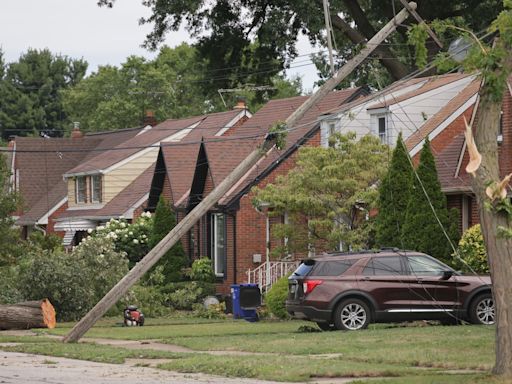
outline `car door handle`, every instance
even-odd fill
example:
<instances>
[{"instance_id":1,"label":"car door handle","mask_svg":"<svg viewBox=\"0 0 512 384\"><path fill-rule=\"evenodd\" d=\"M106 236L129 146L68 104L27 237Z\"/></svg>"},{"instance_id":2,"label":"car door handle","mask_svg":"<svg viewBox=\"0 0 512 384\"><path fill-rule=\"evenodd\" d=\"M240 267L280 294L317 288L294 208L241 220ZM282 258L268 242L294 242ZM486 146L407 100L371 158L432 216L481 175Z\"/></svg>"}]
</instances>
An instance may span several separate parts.
<instances>
[{"instance_id":1,"label":"car door handle","mask_svg":"<svg viewBox=\"0 0 512 384\"><path fill-rule=\"evenodd\" d=\"M417 283L421 283L420 284L424 282L424 280L420 278L418 278L417 281Z\"/></svg>"}]
</instances>

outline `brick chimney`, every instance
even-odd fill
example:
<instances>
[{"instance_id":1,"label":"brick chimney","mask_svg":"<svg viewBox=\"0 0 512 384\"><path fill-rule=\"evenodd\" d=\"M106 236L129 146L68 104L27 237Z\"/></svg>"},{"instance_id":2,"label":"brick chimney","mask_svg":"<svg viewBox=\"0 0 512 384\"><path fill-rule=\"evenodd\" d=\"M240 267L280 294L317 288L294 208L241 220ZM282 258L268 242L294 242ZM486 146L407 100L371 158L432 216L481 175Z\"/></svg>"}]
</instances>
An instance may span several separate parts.
<instances>
[{"instance_id":1,"label":"brick chimney","mask_svg":"<svg viewBox=\"0 0 512 384\"><path fill-rule=\"evenodd\" d=\"M80 123L78 122L73 122L73 130L71 133L71 138L73 139L82 138L84 135L82 131L80 131Z\"/></svg>"},{"instance_id":2,"label":"brick chimney","mask_svg":"<svg viewBox=\"0 0 512 384\"><path fill-rule=\"evenodd\" d=\"M153 127L158 124L156 119L152 110L147 110L144 117L143 124L144 127L148 125L152 126Z\"/></svg>"},{"instance_id":3,"label":"brick chimney","mask_svg":"<svg viewBox=\"0 0 512 384\"><path fill-rule=\"evenodd\" d=\"M247 109L246 99L243 97L238 96L236 100L236 105L232 108L236 110Z\"/></svg>"}]
</instances>

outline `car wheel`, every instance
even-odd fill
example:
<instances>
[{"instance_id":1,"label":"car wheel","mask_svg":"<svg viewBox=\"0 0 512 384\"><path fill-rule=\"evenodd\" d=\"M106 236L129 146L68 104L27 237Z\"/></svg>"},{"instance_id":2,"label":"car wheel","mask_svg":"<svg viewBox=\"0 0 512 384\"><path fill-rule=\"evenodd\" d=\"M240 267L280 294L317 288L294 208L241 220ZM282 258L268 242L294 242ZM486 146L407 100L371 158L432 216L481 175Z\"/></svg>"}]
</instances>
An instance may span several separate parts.
<instances>
[{"instance_id":1,"label":"car wheel","mask_svg":"<svg viewBox=\"0 0 512 384\"><path fill-rule=\"evenodd\" d=\"M335 328L333 324L330 324L326 322L316 322L317 326L323 331L331 331L335 330Z\"/></svg>"},{"instance_id":2,"label":"car wheel","mask_svg":"<svg viewBox=\"0 0 512 384\"><path fill-rule=\"evenodd\" d=\"M368 325L370 321L370 311L368 305L360 299L346 299L337 306L334 317L334 324L337 329L342 330L354 330L365 329Z\"/></svg>"},{"instance_id":3,"label":"car wheel","mask_svg":"<svg viewBox=\"0 0 512 384\"><path fill-rule=\"evenodd\" d=\"M473 300L469 308L469 318L472 324L476 324L491 325L495 323L495 306L493 297L490 293L486 293L478 296Z\"/></svg>"}]
</instances>

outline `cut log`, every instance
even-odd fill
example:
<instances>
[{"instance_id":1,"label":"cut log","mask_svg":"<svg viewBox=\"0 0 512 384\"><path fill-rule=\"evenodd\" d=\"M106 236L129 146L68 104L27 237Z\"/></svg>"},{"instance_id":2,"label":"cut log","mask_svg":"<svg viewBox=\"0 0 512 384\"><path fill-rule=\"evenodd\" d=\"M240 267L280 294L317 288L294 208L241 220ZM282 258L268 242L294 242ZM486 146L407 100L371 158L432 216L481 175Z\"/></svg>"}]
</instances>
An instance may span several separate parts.
<instances>
[{"instance_id":1,"label":"cut log","mask_svg":"<svg viewBox=\"0 0 512 384\"><path fill-rule=\"evenodd\" d=\"M56 322L55 309L48 299L44 299L37 301L30 301L9 305L0 305L0 329L4 330L11 329L49 328L55 328Z\"/></svg>"}]
</instances>

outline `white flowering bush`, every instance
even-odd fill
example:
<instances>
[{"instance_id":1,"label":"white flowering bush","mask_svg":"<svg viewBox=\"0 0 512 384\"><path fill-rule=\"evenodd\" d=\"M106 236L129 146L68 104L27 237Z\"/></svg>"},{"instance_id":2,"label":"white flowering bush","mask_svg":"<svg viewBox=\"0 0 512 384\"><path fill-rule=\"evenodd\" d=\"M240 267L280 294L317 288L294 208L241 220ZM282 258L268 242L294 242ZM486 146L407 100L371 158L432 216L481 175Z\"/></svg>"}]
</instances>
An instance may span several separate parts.
<instances>
[{"instance_id":1,"label":"white flowering bush","mask_svg":"<svg viewBox=\"0 0 512 384\"><path fill-rule=\"evenodd\" d=\"M153 226L153 220L150 212L145 212L131 224L125 218L116 219L112 219L103 226L98 226L94 231L90 231L92 237L97 237L111 239L113 242L117 251L126 253L128 259L132 266L146 255L152 247L148 244Z\"/></svg>"}]
</instances>

